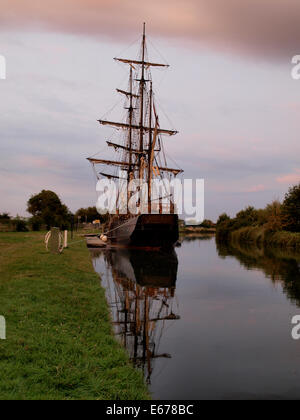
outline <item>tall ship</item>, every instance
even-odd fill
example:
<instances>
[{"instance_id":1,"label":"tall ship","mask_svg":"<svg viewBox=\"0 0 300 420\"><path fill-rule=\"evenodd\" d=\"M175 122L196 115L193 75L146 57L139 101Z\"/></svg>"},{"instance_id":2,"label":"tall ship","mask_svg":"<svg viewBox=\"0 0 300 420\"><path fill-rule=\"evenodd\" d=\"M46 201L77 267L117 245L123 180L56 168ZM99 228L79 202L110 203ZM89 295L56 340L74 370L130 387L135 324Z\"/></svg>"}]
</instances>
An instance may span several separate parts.
<instances>
[{"instance_id":1,"label":"tall ship","mask_svg":"<svg viewBox=\"0 0 300 420\"><path fill-rule=\"evenodd\" d=\"M174 195L168 187L164 188L166 181L170 181L183 172L180 168L170 167L167 160L163 142L163 136L173 136L177 134L177 130L161 128L156 103L151 72L152 68L166 68L170 65L152 62L148 57L146 36L144 23L140 50L136 59L120 58L114 59L128 67L129 77L127 89L117 89L118 93L124 98L125 106L125 117L123 121L109 121L105 119L98 120L101 125L113 127L118 133L117 140L107 140L107 146L112 149L115 159L103 159L101 155L88 158L98 179L102 178L117 181L120 189L117 194L114 214L110 214L108 223L105 227L105 235L109 241L139 247L169 247L174 245L179 238L178 217ZM129 206L133 195L132 189L128 187L135 180L142 185L141 180L147 187L144 191L141 186L137 188L140 194L135 212L132 212ZM155 191L158 185L157 181L161 181L159 191Z\"/></svg>"}]
</instances>

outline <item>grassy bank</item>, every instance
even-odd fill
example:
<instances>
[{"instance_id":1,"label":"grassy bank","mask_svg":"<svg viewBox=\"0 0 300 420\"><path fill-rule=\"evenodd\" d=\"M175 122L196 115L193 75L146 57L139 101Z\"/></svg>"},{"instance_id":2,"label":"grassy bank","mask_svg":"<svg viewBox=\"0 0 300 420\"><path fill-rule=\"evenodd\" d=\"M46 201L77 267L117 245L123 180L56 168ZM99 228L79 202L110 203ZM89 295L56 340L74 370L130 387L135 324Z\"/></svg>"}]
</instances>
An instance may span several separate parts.
<instances>
[{"instance_id":1,"label":"grassy bank","mask_svg":"<svg viewBox=\"0 0 300 420\"><path fill-rule=\"evenodd\" d=\"M285 231L277 231L273 232L262 226L254 227L256 226L247 226L231 231L222 231L222 229L217 229L217 239L222 240L228 241L234 244L255 244L253 245L268 247L268 246L282 248L286 248L298 251L300 252L300 233L296 233Z\"/></svg>"},{"instance_id":2,"label":"grassy bank","mask_svg":"<svg viewBox=\"0 0 300 420\"><path fill-rule=\"evenodd\" d=\"M198 235L207 234L214 234L216 233L216 229L214 228L208 228L192 226L184 226L180 227L180 234L185 235L195 235L200 234Z\"/></svg>"},{"instance_id":3,"label":"grassy bank","mask_svg":"<svg viewBox=\"0 0 300 420\"><path fill-rule=\"evenodd\" d=\"M61 255L52 255L46 252L43 242L44 233L0 233L0 314L6 318L7 340L0 340L0 399L141 399L150 398L141 373L133 368L125 351L114 338L104 292L100 285L99 278L94 271L89 254L84 242L75 243ZM74 241L82 239L78 237Z\"/></svg>"},{"instance_id":4,"label":"grassy bank","mask_svg":"<svg viewBox=\"0 0 300 420\"><path fill-rule=\"evenodd\" d=\"M300 183L289 189L284 198L283 202L276 200L266 205L265 208L259 209L249 206L237 213L233 218L224 213L220 215L217 224L216 237L218 242L224 242L236 244L253 244L259 246L270 247L287 248L299 252L300 250Z\"/></svg>"}]
</instances>

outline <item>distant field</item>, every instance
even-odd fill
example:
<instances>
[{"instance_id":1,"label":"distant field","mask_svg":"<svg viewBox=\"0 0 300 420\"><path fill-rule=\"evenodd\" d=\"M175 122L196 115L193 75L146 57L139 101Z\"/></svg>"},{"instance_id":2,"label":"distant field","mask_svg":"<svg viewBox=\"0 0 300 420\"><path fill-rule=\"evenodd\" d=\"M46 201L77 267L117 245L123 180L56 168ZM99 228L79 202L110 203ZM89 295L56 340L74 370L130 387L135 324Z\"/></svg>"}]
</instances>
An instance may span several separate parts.
<instances>
[{"instance_id":1,"label":"distant field","mask_svg":"<svg viewBox=\"0 0 300 420\"><path fill-rule=\"evenodd\" d=\"M99 278L94 271L85 243L77 233L73 240L74 244L61 255L53 255L47 252L43 243L44 233L0 233L0 314L6 318L7 340L0 340L0 399L148 399L149 395L141 373L133 368L125 351L117 342L112 333L109 313L103 289L100 284Z\"/></svg>"}]
</instances>

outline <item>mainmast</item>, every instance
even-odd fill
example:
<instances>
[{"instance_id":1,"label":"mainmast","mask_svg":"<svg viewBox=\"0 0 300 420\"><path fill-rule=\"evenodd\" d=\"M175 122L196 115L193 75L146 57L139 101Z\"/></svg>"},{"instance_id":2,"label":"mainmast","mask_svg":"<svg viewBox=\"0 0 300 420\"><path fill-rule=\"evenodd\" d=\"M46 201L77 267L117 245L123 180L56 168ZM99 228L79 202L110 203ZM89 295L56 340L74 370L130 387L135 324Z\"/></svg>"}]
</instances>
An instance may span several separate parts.
<instances>
[{"instance_id":1,"label":"mainmast","mask_svg":"<svg viewBox=\"0 0 300 420\"><path fill-rule=\"evenodd\" d=\"M129 126L128 139L129 159L129 166L127 174L127 179L128 183L131 181L132 177L132 159L133 155L132 146L132 135L133 129L132 131L133 113L134 110L133 105L133 75L132 66L130 66L130 79L129 84L130 84L129 88L130 92L129 97L130 95L129 114ZM127 212L128 210L128 205L130 197L130 192L128 188L127 189Z\"/></svg>"},{"instance_id":2,"label":"mainmast","mask_svg":"<svg viewBox=\"0 0 300 420\"><path fill-rule=\"evenodd\" d=\"M132 76L132 68L130 65L130 96L129 115L129 126L128 143L128 147L130 151L129 154L129 162L128 181L130 178L130 173L132 169L131 167L132 161L132 129L133 109L133 103L132 98L133 100L133 94L132 90L133 88L132 83L133 85Z\"/></svg>"},{"instance_id":3,"label":"mainmast","mask_svg":"<svg viewBox=\"0 0 300 420\"><path fill-rule=\"evenodd\" d=\"M134 153L135 153L132 149L132 140L133 128L132 130L133 114L134 110L133 105L133 96L137 96L138 95L133 95L133 75L132 64L130 67L129 92L130 101L129 108L129 124L128 139L129 161L129 165L127 175L127 179L128 183L131 181L132 177L132 168L133 170L132 162L132 158ZM128 205L130 197L130 192L128 188L127 189L127 212L128 210Z\"/></svg>"},{"instance_id":4,"label":"mainmast","mask_svg":"<svg viewBox=\"0 0 300 420\"><path fill-rule=\"evenodd\" d=\"M139 149L141 153L144 151L143 139L144 133L144 127L143 129L144 121L144 95L145 77L144 79L145 73L145 22L143 25L142 53L142 70L140 82L140 136ZM139 178L142 179L143 177L143 168L144 158L141 154L139 157Z\"/></svg>"},{"instance_id":5,"label":"mainmast","mask_svg":"<svg viewBox=\"0 0 300 420\"><path fill-rule=\"evenodd\" d=\"M150 88L149 109L149 139L148 160L148 209L149 215L151 212L151 196L152 176L152 165L151 161L152 149L152 132L151 128L152 124L152 109L153 93L152 80L150 83Z\"/></svg>"}]
</instances>

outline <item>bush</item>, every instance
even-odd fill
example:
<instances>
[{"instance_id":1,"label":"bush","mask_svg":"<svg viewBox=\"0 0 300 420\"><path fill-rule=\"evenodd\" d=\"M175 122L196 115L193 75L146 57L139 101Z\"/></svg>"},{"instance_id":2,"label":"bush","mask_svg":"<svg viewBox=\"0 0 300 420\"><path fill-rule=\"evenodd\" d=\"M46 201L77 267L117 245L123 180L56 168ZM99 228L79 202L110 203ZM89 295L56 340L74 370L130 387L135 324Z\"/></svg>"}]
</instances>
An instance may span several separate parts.
<instances>
[{"instance_id":1,"label":"bush","mask_svg":"<svg viewBox=\"0 0 300 420\"><path fill-rule=\"evenodd\" d=\"M42 220L38 217L32 217L29 222L32 230L35 231L40 231L43 224Z\"/></svg>"},{"instance_id":2,"label":"bush","mask_svg":"<svg viewBox=\"0 0 300 420\"><path fill-rule=\"evenodd\" d=\"M8 213L0 213L0 221L1 223L5 222L9 222L11 219L11 218Z\"/></svg>"},{"instance_id":3,"label":"bush","mask_svg":"<svg viewBox=\"0 0 300 420\"><path fill-rule=\"evenodd\" d=\"M217 222L217 225L221 225L220 224L229 220L230 220L230 217L225 213L224 213L220 215Z\"/></svg>"},{"instance_id":4,"label":"bush","mask_svg":"<svg viewBox=\"0 0 300 420\"><path fill-rule=\"evenodd\" d=\"M213 222L211 220L205 219L200 225L201 227L206 228L213 228L215 226Z\"/></svg>"},{"instance_id":5,"label":"bush","mask_svg":"<svg viewBox=\"0 0 300 420\"><path fill-rule=\"evenodd\" d=\"M249 226L254 225L258 223L258 216L259 216L258 212L254 207L250 206L248 206L248 207L241 211L236 214L236 219L237 223L239 223L241 227L244 226Z\"/></svg>"},{"instance_id":6,"label":"bush","mask_svg":"<svg viewBox=\"0 0 300 420\"><path fill-rule=\"evenodd\" d=\"M269 204L267 205L265 210L266 222L265 224L268 230L273 231L275 231L282 230L283 226L282 218L282 206L280 202L276 200Z\"/></svg>"},{"instance_id":7,"label":"bush","mask_svg":"<svg viewBox=\"0 0 300 420\"><path fill-rule=\"evenodd\" d=\"M288 193L287 193L283 202L282 208L282 212L284 223L284 229L293 232L300 232L300 182L299 184L289 189Z\"/></svg>"},{"instance_id":8,"label":"bush","mask_svg":"<svg viewBox=\"0 0 300 420\"><path fill-rule=\"evenodd\" d=\"M14 221L15 231L20 232L28 232L28 230L27 225L25 221L21 219L15 219Z\"/></svg>"}]
</instances>

